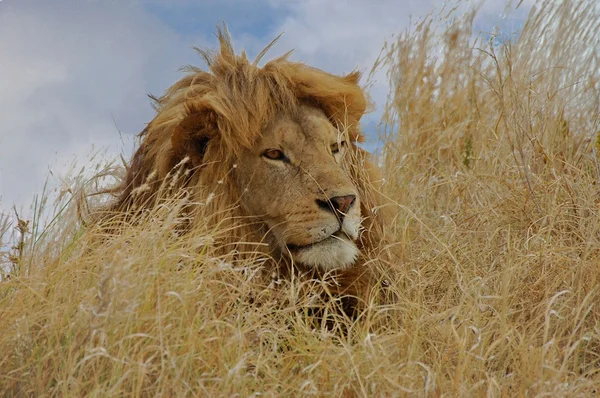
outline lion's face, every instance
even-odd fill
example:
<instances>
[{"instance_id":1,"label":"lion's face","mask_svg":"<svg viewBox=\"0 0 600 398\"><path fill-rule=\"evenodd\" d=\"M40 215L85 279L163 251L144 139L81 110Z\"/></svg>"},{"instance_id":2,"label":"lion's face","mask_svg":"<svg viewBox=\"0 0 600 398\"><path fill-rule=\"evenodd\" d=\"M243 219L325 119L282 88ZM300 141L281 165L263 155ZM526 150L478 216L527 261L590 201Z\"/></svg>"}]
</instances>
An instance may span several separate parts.
<instances>
[{"instance_id":1,"label":"lion's face","mask_svg":"<svg viewBox=\"0 0 600 398\"><path fill-rule=\"evenodd\" d=\"M154 205L165 195L190 193L193 199L184 209L190 229L219 227L222 221L227 227L218 250L242 248L265 236L276 259L280 253L302 267L326 271L350 269L346 276L355 274L353 267L359 259L359 249L366 254L379 239L370 167L367 154L353 143L362 139L359 123L367 108L367 98L359 84L360 72L337 76L287 59L288 55L276 58L259 67L259 60L272 43L251 63L245 55L236 56L228 35L219 32L220 52L201 51L209 70L190 67L189 74L170 87L155 103L157 114L141 134L142 141L133 158L121 187L118 201L112 205L107 213L123 213L133 216ZM339 125L345 125L344 133L340 132ZM246 225L239 219L252 220Z\"/></svg>"},{"instance_id":2,"label":"lion's face","mask_svg":"<svg viewBox=\"0 0 600 398\"><path fill-rule=\"evenodd\" d=\"M234 169L234 181L242 193L241 205L245 213L260 218L268 230L268 236L275 249L302 265L326 270L341 269L352 266L357 259L359 251L355 243L358 238L361 222L360 201L357 190L344 167L350 144L347 139L325 116L320 110L303 105L295 116L280 116L269 125L252 150L245 150L241 155L239 166Z\"/></svg>"}]
</instances>

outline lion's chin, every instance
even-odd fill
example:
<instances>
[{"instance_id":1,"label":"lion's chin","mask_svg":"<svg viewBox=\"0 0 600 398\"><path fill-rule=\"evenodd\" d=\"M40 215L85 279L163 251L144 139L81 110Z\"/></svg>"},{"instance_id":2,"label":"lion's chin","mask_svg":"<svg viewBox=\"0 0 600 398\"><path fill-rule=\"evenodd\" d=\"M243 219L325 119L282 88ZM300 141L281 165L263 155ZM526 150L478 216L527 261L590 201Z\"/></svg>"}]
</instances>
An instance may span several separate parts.
<instances>
[{"instance_id":1,"label":"lion's chin","mask_svg":"<svg viewBox=\"0 0 600 398\"><path fill-rule=\"evenodd\" d=\"M359 254L359 250L355 244L347 236L332 236L324 240L304 247L297 247L290 250L290 252L294 261L305 266L316 268L327 271L351 268L355 263Z\"/></svg>"}]
</instances>

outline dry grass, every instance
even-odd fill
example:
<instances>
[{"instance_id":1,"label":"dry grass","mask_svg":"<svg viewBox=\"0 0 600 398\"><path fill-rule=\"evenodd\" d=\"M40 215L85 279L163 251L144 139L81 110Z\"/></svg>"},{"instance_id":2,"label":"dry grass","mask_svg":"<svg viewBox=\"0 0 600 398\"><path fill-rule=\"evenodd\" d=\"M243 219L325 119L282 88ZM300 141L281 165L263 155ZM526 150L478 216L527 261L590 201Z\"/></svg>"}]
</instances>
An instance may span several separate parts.
<instances>
[{"instance_id":1,"label":"dry grass","mask_svg":"<svg viewBox=\"0 0 600 398\"><path fill-rule=\"evenodd\" d=\"M171 233L176 214L166 206L156 211L154 221L132 227L100 244L98 228L81 229L76 222L77 206L67 206L44 232L25 236L24 244L3 260L13 268L0 284L0 390L6 395L128 396L181 395L296 395L371 396L392 395L592 396L600 384L600 244L598 143L600 116L599 20L594 1L547 3L529 18L517 42L501 44L494 39L473 41L471 15L451 22L430 17L386 47L382 61L390 68L391 95L384 121L384 166L387 194L401 211L394 223L401 260L392 281L390 303L372 304L357 322L337 321L348 333L329 330L314 323L304 309L310 298L300 294L297 282L280 281L267 287L252 282L261 264L232 264L211 255L210 246L219 231L207 231L204 236L177 237ZM0 232L5 239L9 228L0 221Z\"/></svg>"}]
</instances>

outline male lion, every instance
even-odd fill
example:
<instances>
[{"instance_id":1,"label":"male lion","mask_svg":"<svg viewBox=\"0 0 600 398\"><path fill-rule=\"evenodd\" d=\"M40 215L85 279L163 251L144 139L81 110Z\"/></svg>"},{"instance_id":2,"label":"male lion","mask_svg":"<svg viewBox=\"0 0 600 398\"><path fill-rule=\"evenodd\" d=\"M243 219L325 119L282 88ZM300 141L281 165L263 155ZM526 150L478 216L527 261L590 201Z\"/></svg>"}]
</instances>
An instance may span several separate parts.
<instances>
[{"instance_id":1,"label":"male lion","mask_svg":"<svg viewBox=\"0 0 600 398\"><path fill-rule=\"evenodd\" d=\"M160 198L161 187L165 187L167 179L179 176L174 192L185 192L189 199L185 210L192 221L186 229L190 234L197 224L219 226L228 230L220 247L231 252L248 242L267 242L270 256L278 270L298 270L305 274L335 276L341 294L361 295L373 282L373 274L365 262L381 245L383 226L378 214L379 196L374 186L376 169L368 162L369 154L355 145L362 140L359 123L367 104L364 92L358 85L359 72L336 76L287 59L289 53L260 67L256 64L272 43L251 63L244 54L235 55L228 32L219 29L220 52L200 51L208 65L208 71L189 66L189 74L173 85L156 102L157 114L140 135L141 143L128 168L126 178L120 187L118 199L108 210L109 215L130 215L154 206Z\"/></svg>"}]
</instances>

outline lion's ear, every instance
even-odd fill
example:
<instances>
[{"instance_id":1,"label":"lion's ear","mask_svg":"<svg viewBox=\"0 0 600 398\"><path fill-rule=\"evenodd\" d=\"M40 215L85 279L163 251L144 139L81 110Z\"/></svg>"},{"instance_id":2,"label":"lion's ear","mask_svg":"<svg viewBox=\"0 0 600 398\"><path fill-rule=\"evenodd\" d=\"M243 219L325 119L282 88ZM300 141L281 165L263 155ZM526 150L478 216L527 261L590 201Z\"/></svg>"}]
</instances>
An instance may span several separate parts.
<instances>
[{"instance_id":1,"label":"lion's ear","mask_svg":"<svg viewBox=\"0 0 600 398\"><path fill-rule=\"evenodd\" d=\"M342 77L347 83L354 85L359 85L359 82L362 75L359 71L354 71Z\"/></svg>"},{"instance_id":2,"label":"lion's ear","mask_svg":"<svg viewBox=\"0 0 600 398\"><path fill-rule=\"evenodd\" d=\"M171 136L171 142L174 151L179 160L189 156L191 164L195 167L201 165L209 143L212 138L216 135L217 129L217 117L215 112L209 107L202 103L194 102L185 105L184 117L174 129Z\"/></svg>"},{"instance_id":3,"label":"lion's ear","mask_svg":"<svg viewBox=\"0 0 600 398\"><path fill-rule=\"evenodd\" d=\"M337 77L336 85L325 91L314 93L321 103L324 110L331 119L337 120L340 124L348 123L356 126L366 111L368 101L363 90L359 85L359 81L361 76L360 72L356 71L344 76Z\"/></svg>"},{"instance_id":4,"label":"lion's ear","mask_svg":"<svg viewBox=\"0 0 600 398\"><path fill-rule=\"evenodd\" d=\"M358 83L361 75L358 71L342 76L337 76L315 69L306 67L300 64L291 64L290 69L290 78L295 84L296 95L300 99L321 108L330 119L342 125L352 125L356 127L366 110L368 102L365 93Z\"/></svg>"}]
</instances>

